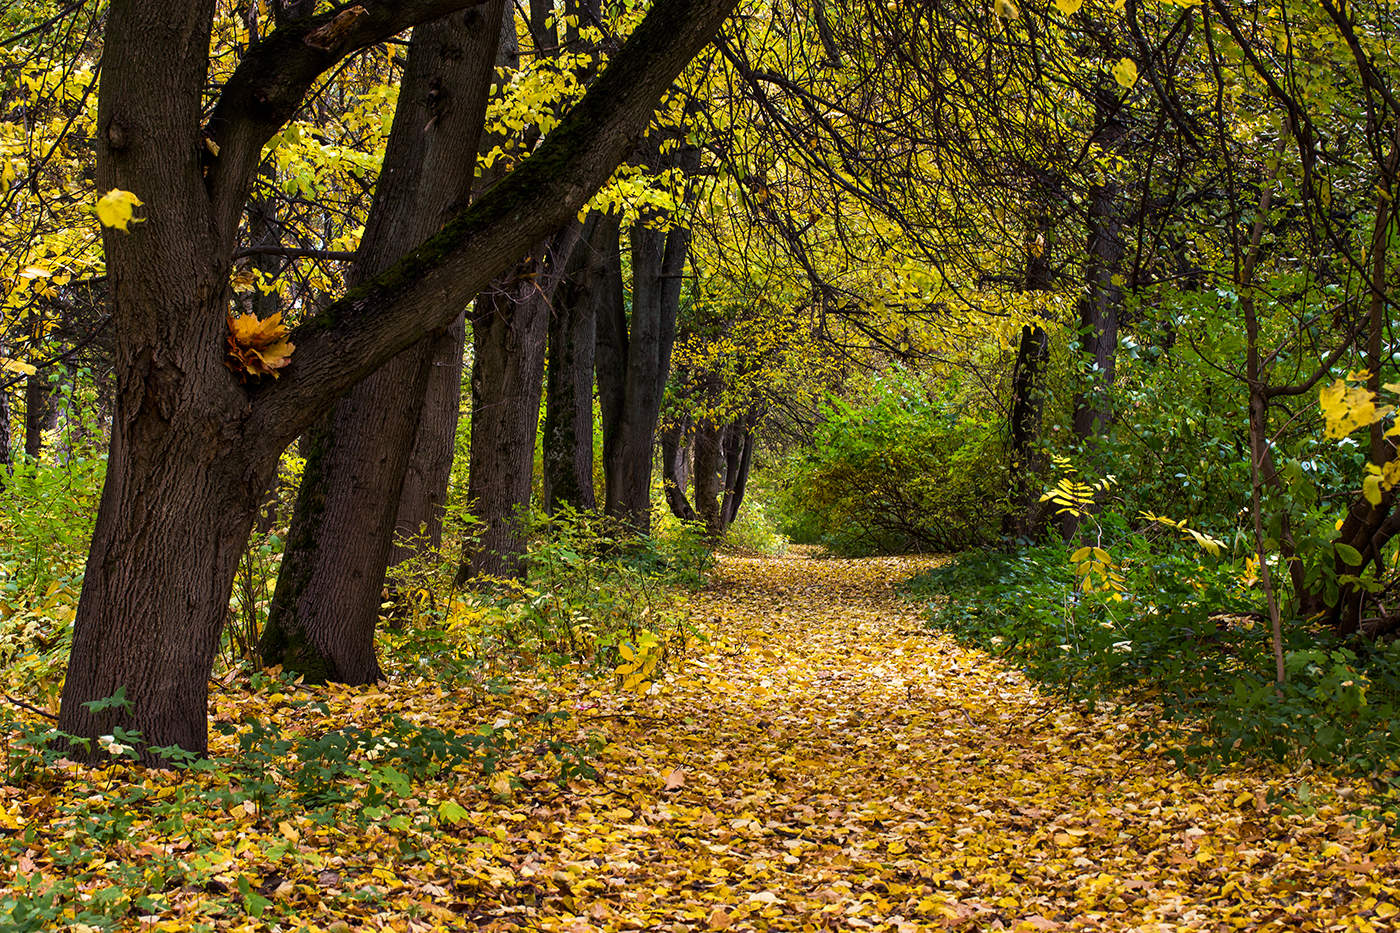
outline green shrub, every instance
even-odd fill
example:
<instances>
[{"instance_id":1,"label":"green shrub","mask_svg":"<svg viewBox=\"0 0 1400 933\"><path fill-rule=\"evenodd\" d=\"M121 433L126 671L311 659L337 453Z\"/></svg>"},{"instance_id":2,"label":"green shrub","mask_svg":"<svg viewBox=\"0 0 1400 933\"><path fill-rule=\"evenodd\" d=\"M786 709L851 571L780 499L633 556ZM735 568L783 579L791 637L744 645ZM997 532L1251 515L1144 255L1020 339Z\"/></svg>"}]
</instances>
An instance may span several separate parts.
<instances>
[{"instance_id":1,"label":"green shrub","mask_svg":"<svg viewBox=\"0 0 1400 933\"><path fill-rule=\"evenodd\" d=\"M899 370L873 378L867 391L852 401L832 400L811 444L797 452L789 462L779 504L783 517L782 530L798 543L818 543L842 555L961 550L996 538L1005 504L1006 477L1001 423L959 403L952 388L932 398L916 380Z\"/></svg>"},{"instance_id":2,"label":"green shrub","mask_svg":"<svg viewBox=\"0 0 1400 933\"><path fill-rule=\"evenodd\" d=\"M96 514L105 468L105 459L72 456L65 464L20 460L0 488L0 665L7 689L26 696L42 706L56 701L71 644L71 628L82 583L86 552Z\"/></svg>"}]
</instances>

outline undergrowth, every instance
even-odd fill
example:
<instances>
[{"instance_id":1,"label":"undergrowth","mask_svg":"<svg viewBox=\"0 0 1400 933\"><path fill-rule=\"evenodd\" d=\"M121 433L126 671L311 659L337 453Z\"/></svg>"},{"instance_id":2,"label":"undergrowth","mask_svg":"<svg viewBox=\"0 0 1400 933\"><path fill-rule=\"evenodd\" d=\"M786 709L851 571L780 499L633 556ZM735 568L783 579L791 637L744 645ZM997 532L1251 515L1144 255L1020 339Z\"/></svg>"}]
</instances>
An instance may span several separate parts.
<instances>
[{"instance_id":1,"label":"undergrowth","mask_svg":"<svg viewBox=\"0 0 1400 933\"><path fill-rule=\"evenodd\" d=\"M1052 545L1011 552L988 550L969 553L909 581L909 594L928 601L928 623L1019 667L1035 680L1066 697L1092 702L1115 696L1154 701L1165 712L1161 731L1143 739L1164 742L1182 765L1212 767L1243 758L1279 760L1300 768L1305 762L1371 778L1379 795L1393 810L1400 787L1400 644L1342 640L1301 621L1285 626L1286 683L1276 686L1267 623L1257 613L1259 598L1232 567L1174 553L1155 553L1152 544L1140 541L1133 550L1115 549L1123 581L1118 591L1086 592L1076 585L1074 564L1067 549Z\"/></svg>"}]
</instances>

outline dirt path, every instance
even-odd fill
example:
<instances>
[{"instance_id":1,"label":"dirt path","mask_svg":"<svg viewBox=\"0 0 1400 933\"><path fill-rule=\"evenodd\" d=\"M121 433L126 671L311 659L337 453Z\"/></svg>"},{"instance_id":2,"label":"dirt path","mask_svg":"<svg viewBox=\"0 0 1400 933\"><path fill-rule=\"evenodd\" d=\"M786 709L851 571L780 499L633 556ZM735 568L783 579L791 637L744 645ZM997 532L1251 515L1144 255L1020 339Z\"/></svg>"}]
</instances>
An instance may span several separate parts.
<instances>
[{"instance_id":1,"label":"dirt path","mask_svg":"<svg viewBox=\"0 0 1400 933\"><path fill-rule=\"evenodd\" d=\"M542 832L533 851L511 867L518 879L540 879L540 899L494 915L498 928L697 930L717 929L1048 930L1391 929L1399 902L1395 843L1382 828L1348 822L1317 775L1312 776L1315 810L1307 815L1266 802L1268 790L1287 786L1285 773L1238 770L1196 779L1180 773L1138 741L1147 709L1092 715L1041 697L1019 673L924 630L891 587L928 563L914 560L823 561L794 556L780 559L725 558L720 567L721 586L694 599L695 611L724 634L712 653L692 659L657 695L616 707L607 695L598 700L608 718L630 709L648 719L604 718L612 740L603 757L610 793L531 817Z\"/></svg>"}]
</instances>

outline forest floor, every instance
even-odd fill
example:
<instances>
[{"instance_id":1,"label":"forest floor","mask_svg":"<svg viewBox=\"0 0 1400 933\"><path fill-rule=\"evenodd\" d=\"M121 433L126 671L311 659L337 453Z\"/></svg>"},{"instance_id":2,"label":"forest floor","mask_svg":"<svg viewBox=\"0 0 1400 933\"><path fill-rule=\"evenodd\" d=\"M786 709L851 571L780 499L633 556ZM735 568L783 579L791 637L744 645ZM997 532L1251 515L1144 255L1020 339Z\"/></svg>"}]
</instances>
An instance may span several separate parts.
<instances>
[{"instance_id":1,"label":"forest floor","mask_svg":"<svg viewBox=\"0 0 1400 933\"><path fill-rule=\"evenodd\" d=\"M130 928L333 930L993 930L1385 930L1400 926L1400 874L1395 837L1354 815L1358 789L1312 772L1307 805L1297 799L1298 777L1282 767L1243 767L1192 777L1141 738L1156 716L1149 706L1100 704L1096 711L1042 694L1019 673L926 627L894 587L932 562L927 559L822 560L795 553L781 558L723 557L714 587L687 597L694 621L714 632L644 698L559 676L498 700L502 717L563 705L607 743L593 756L601 777L561 788L522 768L513 783L414 783L401 806L408 819L330 825L243 808L187 817L180 827L139 822L92 857L88 897L124 862L167 859L208 876L127 914ZM321 711L338 722L395 711L418 723L461 726L491 710L463 711L453 690L393 682L377 689L334 691ZM70 831L52 794L39 804L54 809L40 835L0 858L0 896L38 890ZM231 695L214 700L216 720L264 701ZM46 819L19 806L24 790L11 787L10 824ZM5 842L6 800L0 796L0 844ZM288 724L307 713L288 706Z\"/></svg>"}]
</instances>

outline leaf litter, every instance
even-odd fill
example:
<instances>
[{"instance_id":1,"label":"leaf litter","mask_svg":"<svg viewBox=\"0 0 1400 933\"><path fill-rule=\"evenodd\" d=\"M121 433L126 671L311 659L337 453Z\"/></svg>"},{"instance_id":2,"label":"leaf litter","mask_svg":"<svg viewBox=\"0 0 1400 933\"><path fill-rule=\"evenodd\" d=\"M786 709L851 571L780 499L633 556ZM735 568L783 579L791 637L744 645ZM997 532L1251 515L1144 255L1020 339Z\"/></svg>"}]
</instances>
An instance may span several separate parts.
<instances>
[{"instance_id":1,"label":"leaf litter","mask_svg":"<svg viewBox=\"0 0 1400 933\"><path fill-rule=\"evenodd\" d=\"M541 740L538 713L569 708L572 739L594 743L598 780L553 784L537 757L506 758L491 775L458 768L408 786L381 821L320 822L279 811L276 820L247 801L232 811L191 811L178 827L137 820L123 840L82 839L88 872L79 900L120 884L135 899L143 877L119 867L164 859L181 872L118 924L129 929L484 930L598 931L813 930L1386 930L1396 928L1400 904L1395 841L1388 826L1355 813L1360 787L1314 771L1304 780L1281 766L1235 766L1214 774L1186 774L1141 737L1159 726L1151 705L1084 706L1043 695L1016 670L922 627L915 607L896 596L894 585L933 563L923 558L820 560L795 552L781 558L721 558L716 586L685 598L710 642L680 661L644 697L575 673L553 671L500 696L405 678L371 689L330 689L323 707L297 706L284 694L217 693L210 704L216 722L255 714L303 731L377 722L393 714L421 726L459 727L483 721L516 733L522 748ZM76 840L64 798L74 784L58 790L0 789L0 898L37 897L53 883L55 853ZM115 780L144 781L156 796L174 793L174 774L71 768L93 791ZM216 737L214 754L234 754L233 736Z\"/></svg>"}]
</instances>

